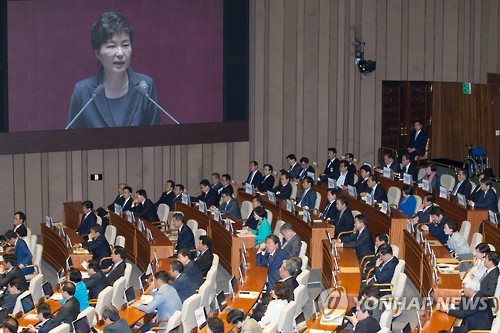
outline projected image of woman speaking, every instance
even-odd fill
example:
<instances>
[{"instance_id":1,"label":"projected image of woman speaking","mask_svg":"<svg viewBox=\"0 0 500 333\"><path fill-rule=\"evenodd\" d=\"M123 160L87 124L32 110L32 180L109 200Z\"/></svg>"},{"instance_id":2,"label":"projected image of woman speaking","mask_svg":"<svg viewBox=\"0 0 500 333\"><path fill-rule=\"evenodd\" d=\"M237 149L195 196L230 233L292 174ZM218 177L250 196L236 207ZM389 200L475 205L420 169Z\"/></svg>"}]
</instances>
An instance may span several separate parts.
<instances>
[{"instance_id":1,"label":"projected image of woman speaking","mask_svg":"<svg viewBox=\"0 0 500 333\"><path fill-rule=\"evenodd\" d=\"M71 99L67 128L73 129L82 128L98 128L132 126L157 125L161 124L161 118L156 107L147 97L157 100L157 95L153 80L149 76L134 72L130 66L133 40L133 29L125 17L118 12L105 12L91 28L91 41L94 52L99 62L99 68L97 74L76 83Z\"/></svg>"}]
</instances>

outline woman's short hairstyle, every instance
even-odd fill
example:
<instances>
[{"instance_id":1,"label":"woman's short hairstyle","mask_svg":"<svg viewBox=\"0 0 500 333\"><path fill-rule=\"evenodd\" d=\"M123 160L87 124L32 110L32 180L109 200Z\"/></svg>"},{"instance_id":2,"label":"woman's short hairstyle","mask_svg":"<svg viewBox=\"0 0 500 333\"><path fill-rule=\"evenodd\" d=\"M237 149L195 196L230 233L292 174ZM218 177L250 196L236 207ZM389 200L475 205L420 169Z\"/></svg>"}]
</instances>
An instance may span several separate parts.
<instances>
[{"instance_id":1,"label":"woman's short hairstyle","mask_svg":"<svg viewBox=\"0 0 500 333\"><path fill-rule=\"evenodd\" d=\"M256 208L255 206L254 213L257 215L262 218L267 218L267 213L265 209L261 206L257 206Z\"/></svg>"},{"instance_id":2,"label":"woman's short hairstyle","mask_svg":"<svg viewBox=\"0 0 500 333\"><path fill-rule=\"evenodd\" d=\"M404 185L402 189L402 193L405 195L413 195L413 188L409 185L405 184L407 185Z\"/></svg>"},{"instance_id":3,"label":"woman's short hairstyle","mask_svg":"<svg viewBox=\"0 0 500 333\"><path fill-rule=\"evenodd\" d=\"M129 35L130 42L132 45L133 37L133 30L130 24L126 18L121 14L117 12L104 12L101 16L94 24L91 29L91 42L93 50L99 50L103 44L107 42L114 34L119 33L125 33Z\"/></svg>"},{"instance_id":4,"label":"woman's short hairstyle","mask_svg":"<svg viewBox=\"0 0 500 333\"><path fill-rule=\"evenodd\" d=\"M450 229L454 232L458 231L459 230L458 228L458 224L453 220L448 220L444 223L449 226L447 227Z\"/></svg>"}]
</instances>

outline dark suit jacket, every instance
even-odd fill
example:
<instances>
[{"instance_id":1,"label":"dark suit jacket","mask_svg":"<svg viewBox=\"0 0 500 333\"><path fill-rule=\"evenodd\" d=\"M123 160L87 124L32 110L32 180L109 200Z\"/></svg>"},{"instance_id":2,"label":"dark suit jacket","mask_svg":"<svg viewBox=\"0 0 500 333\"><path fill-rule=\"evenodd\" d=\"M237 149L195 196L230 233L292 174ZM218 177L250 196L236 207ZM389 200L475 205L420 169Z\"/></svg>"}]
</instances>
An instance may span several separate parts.
<instances>
[{"instance_id":1,"label":"dark suit jacket","mask_svg":"<svg viewBox=\"0 0 500 333\"><path fill-rule=\"evenodd\" d=\"M260 185L264 177L263 177L262 173L258 170L257 170L253 178L253 180L252 177L252 172L249 173L246 183L250 183L255 186L256 187ZM251 178L252 180L252 181L250 182Z\"/></svg>"},{"instance_id":2,"label":"dark suit jacket","mask_svg":"<svg viewBox=\"0 0 500 333\"><path fill-rule=\"evenodd\" d=\"M403 179L405 173L408 174L412 175L413 182L418 180L418 171L414 163L410 163L409 165L405 167L405 166L402 167L401 172L400 179Z\"/></svg>"},{"instance_id":3,"label":"dark suit jacket","mask_svg":"<svg viewBox=\"0 0 500 333\"><path fill-rule=\"evenodd\" d=\"M500 268L496 267L491 271L481 280L480 291L480 292L489 297L494 295L497 285L497 283L499 275L499 269Z\"/></svg>"},{"instance_id":4,"label":"dark suit jacket","mask_svg":"<svg viewBox=\"0 0 500 333\"><path fill-rule=\"evenodd\" d=\"M302 170L299 163L297 161L293 166L293 167L288 168L287 171L289 174L291 178L296 179L298 178L301 171Z\"/></svg>"},{"instance_id":5,"label":"dark suit jacket","mask_svg":"<svg viewBox=\"0 0 500 333\"><path fill-rule=\"evenodd\" d=\"M294 300L294 296L293 292L298 286L299 285L295 277L292 276L283 281L290 291L290 296L289 294L288 300L289 302Z\"/></svg>"},{"instance_id":6,"label":"dark suit jacket","mask_svg":"<svg viewBox=\"0 0 500 333\"><path fill-rule=\"evenodd\" d=\"M22 238L18 237L14 248L14 253L17 259L18 264L23 264L24 266L31 265L32 263L32 254L28 247L26 243ZM34 272L34 268L30 267L32 268L23 268L22 270L24 274L33 274Z\"/></svg>"},{"instance_id":7,"label":"dark suit jacket","mask_svg":"<svg viewBox=\"0 0 500 333\"><path fill-rule=\"evenodd\" d=\"M338 158L334 158L334 160L327 160L323 174L327 176L331 176L337 172L338 172L340 164L340 162Z\"/></svg>"},{"instance_id":8,"label":"dark suit jacket","mask_svg":"<svg viewBox=\"0 0 500 333\"><path fill-rule=\"evenodd\" d=\"M305 169L301 169L299 174L298 178L303 179L307 177L307 173L315 173L315 169L311 166L309 166L304 170Z\"/></svg>"},{"instance_id":9,"label":"dark suit jacket","mask_svg":"<svg viewBox=\"0 0 500 333\"><path fill-rule=\"evenodd\" d=\"M377 333L381 328L378 321L374 318L370 316L358 322L355 328L355 332L358 333Z\"/></svg>"},{"instance_id":10,"label":"dark suit jacket","mask_svg":"<svg viewBox=\"0 0 500 333\"><path fill-rule=\"evenodd\" d=\"M124 111L125 115L123 123L115 123L112 113L108 106L107 100L104 92L97 95L71 127L71 129L80 128L97 128L112 127L133 126L156 125L161 124L161 118L156 106L146 98L140 95L136 88L141 81L145 81L147 85L147 93L153 100L157 101L157 95L153 80L149 76L134 72L130 66L127 70L129 81L129 93L127 107ZM91 98L96 88L103 83L102 65L96 76L90 77L81 81L76 83L71 99L68 123L74 118L80 110Z\"/></svg>"},{"instance_id":11,"label":"dark suit jacket","mask_svg":"<svg viewBox=\"0 0 500 333\"><path fill-rule=\"evenodd\" d=\"M380 168L382 169L386 167L389 167L392 171L396 173L400 173L401 169L399 163L396 162L398 161L394 161L389 165L383 164Z\"/></svg>"},{"instance_id":12,"label":"dark suit jacket","mask_svg":"<svg viewBox=\"0 0 500 333\"><path fill-rule=\"evenodd\" d=\"M188 298L194 294L196 289L195 285L192 282L189 276L184 272L179 275L176 279L171 282L171 286L176 290L181 300L181 302L183 302Z\"/></svg>"},{"instance_id":13,"label":"dark suit jacket","mask_svg":"<svg viewBox=\"0 0 500 333\"><path fill-rule=\"evenodd\" d=\"M195 249L195 244L193 232L187 224L183 224L178 235L177 243L176 248L177 251L184 248L189 249L187 250Z\"/></svg>"},{"instance_id":14,"label":"dark suit jacket","mask_svg":"<svg viewBox=\"0 0 500 333\"><path fill-rule=\"evenodd\" d=\"M131 333L132 331L127 322L122 318L121 318L116 321L105 327L103 332L106 333Z\"/></svg>"},{"instance_id":15,"label":"dark suit jacket","mask_svg":"<svg viewBox=\"0 0 500 333\"><path fill-rule=\"evenodd\" d=\"M159 218L157 214L157 211L154 205L150 199L146 199L144 202L139 204L135 206L130 209L134 214L135 215L143 218L150 222L154 222L159 221Z\"/></svg>"},{"instance_id":16,"label":"dark suit jacket","mask_svg":"<svg viewBox=\"0 0 500 333\"><path fill-rule=\"evenodd\" d=\"M442 245L446 244L448 240L448 236L444 232L444 226L448 218L443 213L443 217L440 223L436 225L434 223L430 223L428 224L429 230L429 232L433 235L439 240Z\"/></svg>"},{"instance_id":17,"label":"dark suit jacket","mask_svg":"<svg viewBox=\"0 0 500 333\"><path fill-rule=\"evenodd\" d=\"M11 294L7 292L0 298L0 307L2 308L6 308L9 314L13 314L13 312L18 296L22 294L20 292L16 294Z\"/></svg>"},{"instance_id":18,"label":"dark suit jacket","mask_svg":"<svg viewBox=\"0 0 500 333\"><path fill-rule=\"evenodd\" d=\"M354 176L357 172L356 166L352 163L351 162L348 166L348 172L352 173Z\"/></svg>"},{"instance_id":19,"label":"dark suit jacket","mask_svg":"<svg viewBox=\"0 0 500 333\"><path fill-rule=\"evenodd\" d=\"M84 282L89 292L89 299L95 299L97 298L99 293L103 290L110 285L108 280L103 272L99 271L91 276L87 279Z\"/></svg>"},{"instance_id":20,"label":"dark suit jacket","mask_svg":"<svg viewBox=\"0 0 500 333\"><path fill-rule=\"evenodd\" d=\"M418 223L427 222L431 221L430 220L430 211L433 206L433 205L426 207L425 210L419 210L416 215L420 218L419 219Z\"/></svg>"},{"instance_id":21,"label":"dark suit jacket","mask_svg":"<svg viewBox=\"0 0 500 333\"><path fill-rule=\"evenodd\" d=\"M0 288L7 286L7 283L13 279L16 278L20 281L21 281L21 291L23 292L29 288L29 285L22 270L17 266L14 266L8 273L4 273L0 275L1 279L0 280Z\"/></svg>"},{"instance_id":22,"label":"dark suit jacket","mask_svg":"<svg viewBox=\"0 0 500 333\"><path fill-rule=\"evenodd\" d=\"M290 256L298 256L302 245L300 237L296 234L294 236L287 241L283 240L283 242L282 249L287 250L285 251L289 252Z\"/></svg>"},{"instance_id":23,"label":"dark suit jacket","mask_svg":"<svg viewBox=\"0 0 500 333\"><path fill-rule=\"evenodd\" d=\"M292 187L290 183L289 183L283 187L280 182L272 191L273 192L276 194L276 197L283 200L284 199L289 199L291 195L292 191Z\"/></svg>"},{"instance_id":24,"label":"dark suit jacket","mask_svg":"<svg viewBox=\"0 0 500 333\"><path fill-rule=\"evenodd\" d=\"M256 260L256 264L259 266L268 266L268 274L267 278L268 280L266 284L268 291L273 290L275 282L280 280L279 270L281 266L283 261L290 258L290 254L286 251L278 247L272 256L266 251L264 255L263 252L257 253Z\"/></svg>"},{"instance_id":25,"label":"dark suit jacket","mask_svg":"<svg viewBox=\"0 0 500 333\"><path fill-rule=\"evenodd\" d=\"M209 248L208 250L203 253L201 253L196 257L194 262L198 267L204 277L206 276L212 265L213 259L213 254Z\"/></svg>"},{"instance_id":26,"label":"dark suit jacket","mask_svg":"<svg viewBox=\"0 0 500 333\"><path fill-rule=\"evenodd\" d=\"M354 233L341 236L341 240L343 244L343 247L348 248L354 248L359 262L362 258L367 255L374 255L374 244L373 237L371 232L368 228L364 228L361 233L358 231Z\"/></svg>"},{"instance_id":27,"label":"dark suit jacket","mask_svg":"<svg viewBox=\"0 0 500 333\"><path fill-rule=\"evenodd\" d=\"M463 297L457 309L449 309L448 314L455 317L463 319L461 326L453 331L455 332L467 332L470 330L490 330L493 320L493 316L490 303L487 297L482 292L478 292L471 299L467 297ZM473 304L478 304L475 306L471 305ZM470 304L466 303L470 302Z\"/></svg>"},{"instance_id":28,"label":"dark suit jacket","mask_svg":"<svg viewBox=\"0 0 500 333\"><path fill-rule=\"evenodd\" d=\"M335 201L330 204L328 201L327 203L325 207L325 208L321 214L321 218L324 219L336 219L338 215L338 211L336 207L336 203Z\"/></svg>"},{"instance_id":29,"label":"dark suit jacket","mask_svg":"<svg viewBox=\"0 0 500 333\"><path fill-rule=\"evenodd\" d=\"M365 192L365 193L369 191L370 189L367 183L367 178L365 181L364 179L360 177L354 186L355 186L356 190L357 193L359 194Z\"/></svg>"},{"instance_id":30,"label":"dark suit jacket","mask_svg":"<svg viewBox=\"0 0 500 333\"><path fill-rule=\"evenodd\" d=\"M118 195L113 202L107 207L109 211L114 211L114 205L117 204L121 206L122 206L125 199L124 198L122 195Z\"/></svg>"},{"instance_id":31,"label":"dark suit jacket","mask_svg":"<svg viewBox=\"0 0 500 333\"><path fill-rule=\"evenodd\" d=\"M342 214L342 216L340 216L341 212L338 213L339 218L334 225L335 225L335 236L333 237L337 237L340 232L347 231L352 231L354 228L354 218L349 208L346 208Z\"/></svg>"},{"instance_id":32,"label":"dark suit jacket","mask_svg":"<svg viewBox=\"0 0 500 333\"><path fill-rule=\"evenodd\" d=\"M246 226L254 230L257 230L258 226L258 220L255 219L254 211L253 209L249 216L247 220L245 221L244 226Z\"/></svg>"},{"instance_id":33,"label":"dark suit jacket","mask_svg":"<svg viewBox=\"0 0 500 333\"><path fill-rule=\"evenodd\" d=\"M71 326L73 321L75 320L80 312L80 306L79 302L75 297L71 297L62 305L57 314L53 319L57 326L63 322L68 324Z\"/></svg>"},{"instance_id":34,"label":"dark suit jacket","mask_svg":"<svg viewBox=\"0 0 500 333\"><path fill-rule=\"evenodd\" d=\"M337 183L337 186L346 186L350 185L353 186L355 185L354 180L354 173L351 173L348 169L348 171L342 184ZM333 178L337 180L340 176L340 171L336 173Z\"/></svg>"},{"instance_id":35,"label":"dark suit jacket","mask_svg":"<svg viewBox=\"0 0 500 333\"><path fill-rule=\"evenodd\" d=\"M382 185L381 184L377 184L375 188L373 199L379 202L383 201L388 202L387 194L386 193ZM372 188L371 190L370 188L370 192L367 193L371 193Z\"/></svg>"},{"instance_id":36,"label":"dark suit jacket","mask_svg":"<svg viewBox=\"0 0 500 333\"><path fill-rule=\"evenodd\" d=\"M81 235L89 234L91 226L95 225L97 222L97 217L92 210L87 216L82 216L82 220L77 230L78 234Z\"/></svg>"},{"instance_id":37,"label":"dark suit jacket","mask_svg":"<svg viewBox=\"0 0 500 333\"><path fill-rule=\"evenodd\" d=\"M181 195L174 197L170 205L169 204L170 211L175 211L175 202L177 201L182 202L182 195Z\"/></svg>"},{"instance_id":38,"label":"dark suit jacket","mask_svg":"<svg viewBox=\"0 0 500 333\"><path fill-rule=\"evenodd\" d=\"M184 273L188 276L195 287L195 289L199 289L199 288L204 281L202 272L201 272L199 268L195 263L195 261L191 260L190 260L187 265L184 266Z\"/></svg>"},{"instance_id":39,"label":"dark suit jacket","mask_svg":"<svg viewBox=\"0 0 500 333\"><path fill-rule=\"evenodd\" d=\"M264 177L264 178L258 187L258 190L261 192L266 192L272 190L274 183L275 179L273 175L271 174L270 174L266 177L268 178Z\"/></svg>"},{"instance_id":40,"label":"dark suit jacket","mask_svg":"<svg viewBox=\"0 0 500 333\"><path fill-rule=\"evenodd\" d=\"M27 235L27 229L24 223L22 223L16 229L14 225L13 226L12 230L13 230L17 233L19 237L26 237Z\"/></svg>"},{"instance_id":41,"label":"dark suit jacket","mask_svg":"<svg viewBox=\"0 0 500 333\"><path fill-rule=\"evenodd\" d=\"M166 204L169 206L171 205L174 198L175 198L175 193L174 195L173 191L169 191L171 192L163 192L159 199L157 201L154 205L158 208L159 205L162 204Z\"/></svg>"},{"instance_id":42,"label":"dark suit jacket","mask_svg":"<svg viewBox=\"0 0 500 333\"><path fill-rule=\"evenodd\" d=\"M53 318L49 318L38 330L38 333L47 333L60 324L58 324L56 323Z\"/></svg>"},{"instance_id":43,"label":"dark suit jacket","mask_svg":"<svg viewBox=\"0 0 500 333\"><path fill-rule=\"evenodd\" d=\"M417 151L418 155L422 156L425 154L425 150L428 138L427 132L426 134L422 129L416 139L415 138L416 131L412 131L411 136L410 134L409 141L407 147L410 148L415 148Z\"/></svg>"},{"instance_id":44,"label":"dark suit jacket","mask_svg":"<svg viewBox=\"0 0 500 333\"><path fill-rule=\"evenodd\" d=\"M126 266L125 261L123 261L119 263L112 271L108 272L107 279L110 285L112 286L114 282L124 275L125 270Z\"/></svg>"},{"instance_id":45,"label":"dark suit jacket","mask_svg":"<svg viewBox=\"0 0 500 333\"><path fill-rule=\"evenodd\" d=\"M476 195L474 203L474 207L482 208L490 210L496 213L498 209L497 204L497 198L496 194L491 187L486 193L483 191L480 192Z\"/></svg>"},{"instance_id":46,"label":"dark suit jacket","mask_svg":"<svg viewBox=\"0 0 500 333\"><path fill-rule=\"evenodd\" d=\"M238 204L237 200L233 198L232 198L226 203L224 203L220 204L219 209L222 214L225 214L230 218L234 220L240 220L241 218L241 213Z\"/></svg>"},{"instance_id":47,"label":"dark suit jacket","mask_svg":"<svg viewBox=\"0 0 500 333\"><path fill-rule=\"evenodd\" d=\"M88 248L88 249L92 254L92 260L94 260L98 262L99 263L102 258L111 256L111 253L110 246L104 235L100 235L100 236L96 238L91 241L87 241L82 244ZM104 267L109 267L109 262L106 266Z\"/></svg>"},{"instance_id":48,"label":"dark suit jacket","mask_svg":"<svg viewBox=\"0 0 500 333\"><path fill-rule=\"evenodd\" d=\"M298 198L296 203L301 205L301 207L307 206L307 207L311 208L311 209L315 207L315 203L316 201L317 195L316 191L312 188L310 188L307 192L307 193L303 190L299 198Z\"/></svg>"},{"instance_id":49,"label":"dark suit jacket","mask_svg":"<svg viewBox=\"0 0 500 333\"><path fill-rule=\"evenodd\" d=\"M211 188L210 188L208 192L206 193L202 193L196 197L191 197L191 201L194 202L204 201L206 204L207 208L211 206L217 206L219 203L219 197L216 191Z\"/></svg>"},{"instance_id":50,"label":"dark suit jacket","mask_svg":"<svg viewBox=\"0 0 500 333\"><path fill-rule=\"evenodd\" d=\"M468 199L470 195L472 190L472 186L469 180L466 179L466 180L462 182L462 183L458 189L456 195L460 194L464 195L466 199ZM453 193L454 191L456 189L453 189ZM457 184L458 186L458 181Z\"/></svg>"},{"instance_id":51,"label":"dark suit jacket","mask_svg":"<svg viewBox=\"0 0 500 333\"><path fill-rule=\"evenodd\" d=\"M122 212L125 211L130 211L133 201L134 200L130 197L126 202L126 204L124 200L124 204L121 205L122 211Z\"/></svg>"},{"instance_id":52,"label":"dark suit jacket","mask_svg":"<svg viewBox=\"0 0 500 333\"><path fill-rule=\"evenodd\" d=\"M384 265L382 269L381 268L383 264L382 264L378 267L375 268L374 273L376 278L376 282L379 283L390 283L394 275L394 272L396 267L400 260L396 257L394 257Z\"/></svg>"}]
</instances>

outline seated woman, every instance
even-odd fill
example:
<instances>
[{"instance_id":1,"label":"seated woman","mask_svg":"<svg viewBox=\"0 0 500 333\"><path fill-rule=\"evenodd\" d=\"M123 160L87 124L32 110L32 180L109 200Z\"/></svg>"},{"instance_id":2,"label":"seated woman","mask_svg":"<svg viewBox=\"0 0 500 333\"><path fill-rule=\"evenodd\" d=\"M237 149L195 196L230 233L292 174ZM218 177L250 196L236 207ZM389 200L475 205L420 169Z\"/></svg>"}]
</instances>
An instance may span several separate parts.
<instances>
[{"instance_id":1,"label":"seated woman","mask_svg":"<svg viewBox=\"0 0 500 333\"><path fill-rule=\"evenodd\" d=\"M241 310L233 309L227 314L226 321L233 326L238 329L240 333L261 333L262 330L259 324L255 319L245 316Z\"/></svg>"},{"instance_id":2,"label":"seated woman","mask_svg":"<svg viewBox=\"0 0 500 333\"><path fill-rule=\"evenodd\" d=\"M260 326L263 328L267 325L272 321L278 319L283 309L288 303L288 299L291 292L286 284L279 281L274 284L274 290L270 293L273 300L269 302L266 310L264 315L259 322Z\"/></svg>"},{"instance_id":3,"label":"seated woman","mask_svg":"<svg viewBox=\"0 0 500 333\"><path fill-rule=\"evenodd\" d=\"M271 234L271 228L270 224L267 219L267 212L263 207L259 206L254 208L254 216L257 221L257 229L253 229L246 227L246 229L252 232L256 236L255 243L257 247L262 243L265 242L266 237Z\"/></svg>"},{"instance_id":4,"label":"seated woman","mask_svg":"<svg viewBox=\"0 0 500 333\"><path fill-rule=\"evenodd\" d=\"M411 186L409 185L404 185L402 189L402 192L403 196L400 202L399 201L398 210L400 211L408 216L412 216L414 214L416 206L416 200L414 196L413 195L413 190Z\"/></svg>"},{"instance_id":5,"label":"seated woman","mask_svg":"<svg viewBox=\"0 0 500 333\"><path fill-rule=\"evenodd\" d=\"M429 182L431 191L438 190L440 189L440 182L439 177L437 174L437 166L433 163L428 163L426 170L426 174L422 180L426 180Z\"/></svg>"},{"instance_id":6,"label":"seated woman","mask_svg":"<svg viewBox=\"0 0 500 333\"><path fill-rule=\"evenodd\" d=\"M468 244L466 239L458 231L458 226L456 222L452 220L445 221L444 229L444 233L449 236L447 247L454 253L458 260L470 260L473 258ZM467 270L472 266L468 263L459 266L459 271L465 271Z\"/></svg>"},{"instance_id":7,"label":"seated woman","mask_svg":"<svg viewBox=\"0 0 500 333\"><path fill-rule=\"evenodd\" d=\"M69 279L75 286L75 292L74 297L79 301L80 307L80 311L82 311L89 307L89 303L88 292L87 288L85 284L82 280L82 276L80 271L76 269L71 269L69 272ZM68 300L64 298L61 300L61 304L63 304Z\"/></svg>"}]
</instances>

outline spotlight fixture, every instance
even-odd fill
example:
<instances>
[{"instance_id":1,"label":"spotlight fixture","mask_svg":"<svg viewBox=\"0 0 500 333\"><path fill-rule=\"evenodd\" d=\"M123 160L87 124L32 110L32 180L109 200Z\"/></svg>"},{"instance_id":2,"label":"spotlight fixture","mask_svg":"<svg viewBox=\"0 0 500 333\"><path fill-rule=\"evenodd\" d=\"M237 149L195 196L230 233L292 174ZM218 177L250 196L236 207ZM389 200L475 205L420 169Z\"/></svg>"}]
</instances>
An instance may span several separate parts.
<instances>
[{"instance_id":1,"label":"spotlight fixture","mask_svg":"<svg viewBox=\"0 0 500 333\"><path fill-rule=\"evenodd\" d=\"M364 50L365 42L356 39L353 45L355 49L355 63L361 75L369 75L376 70L376 61L372 60L365 60L364 57Z\"/></svg>"}]
</instances>

